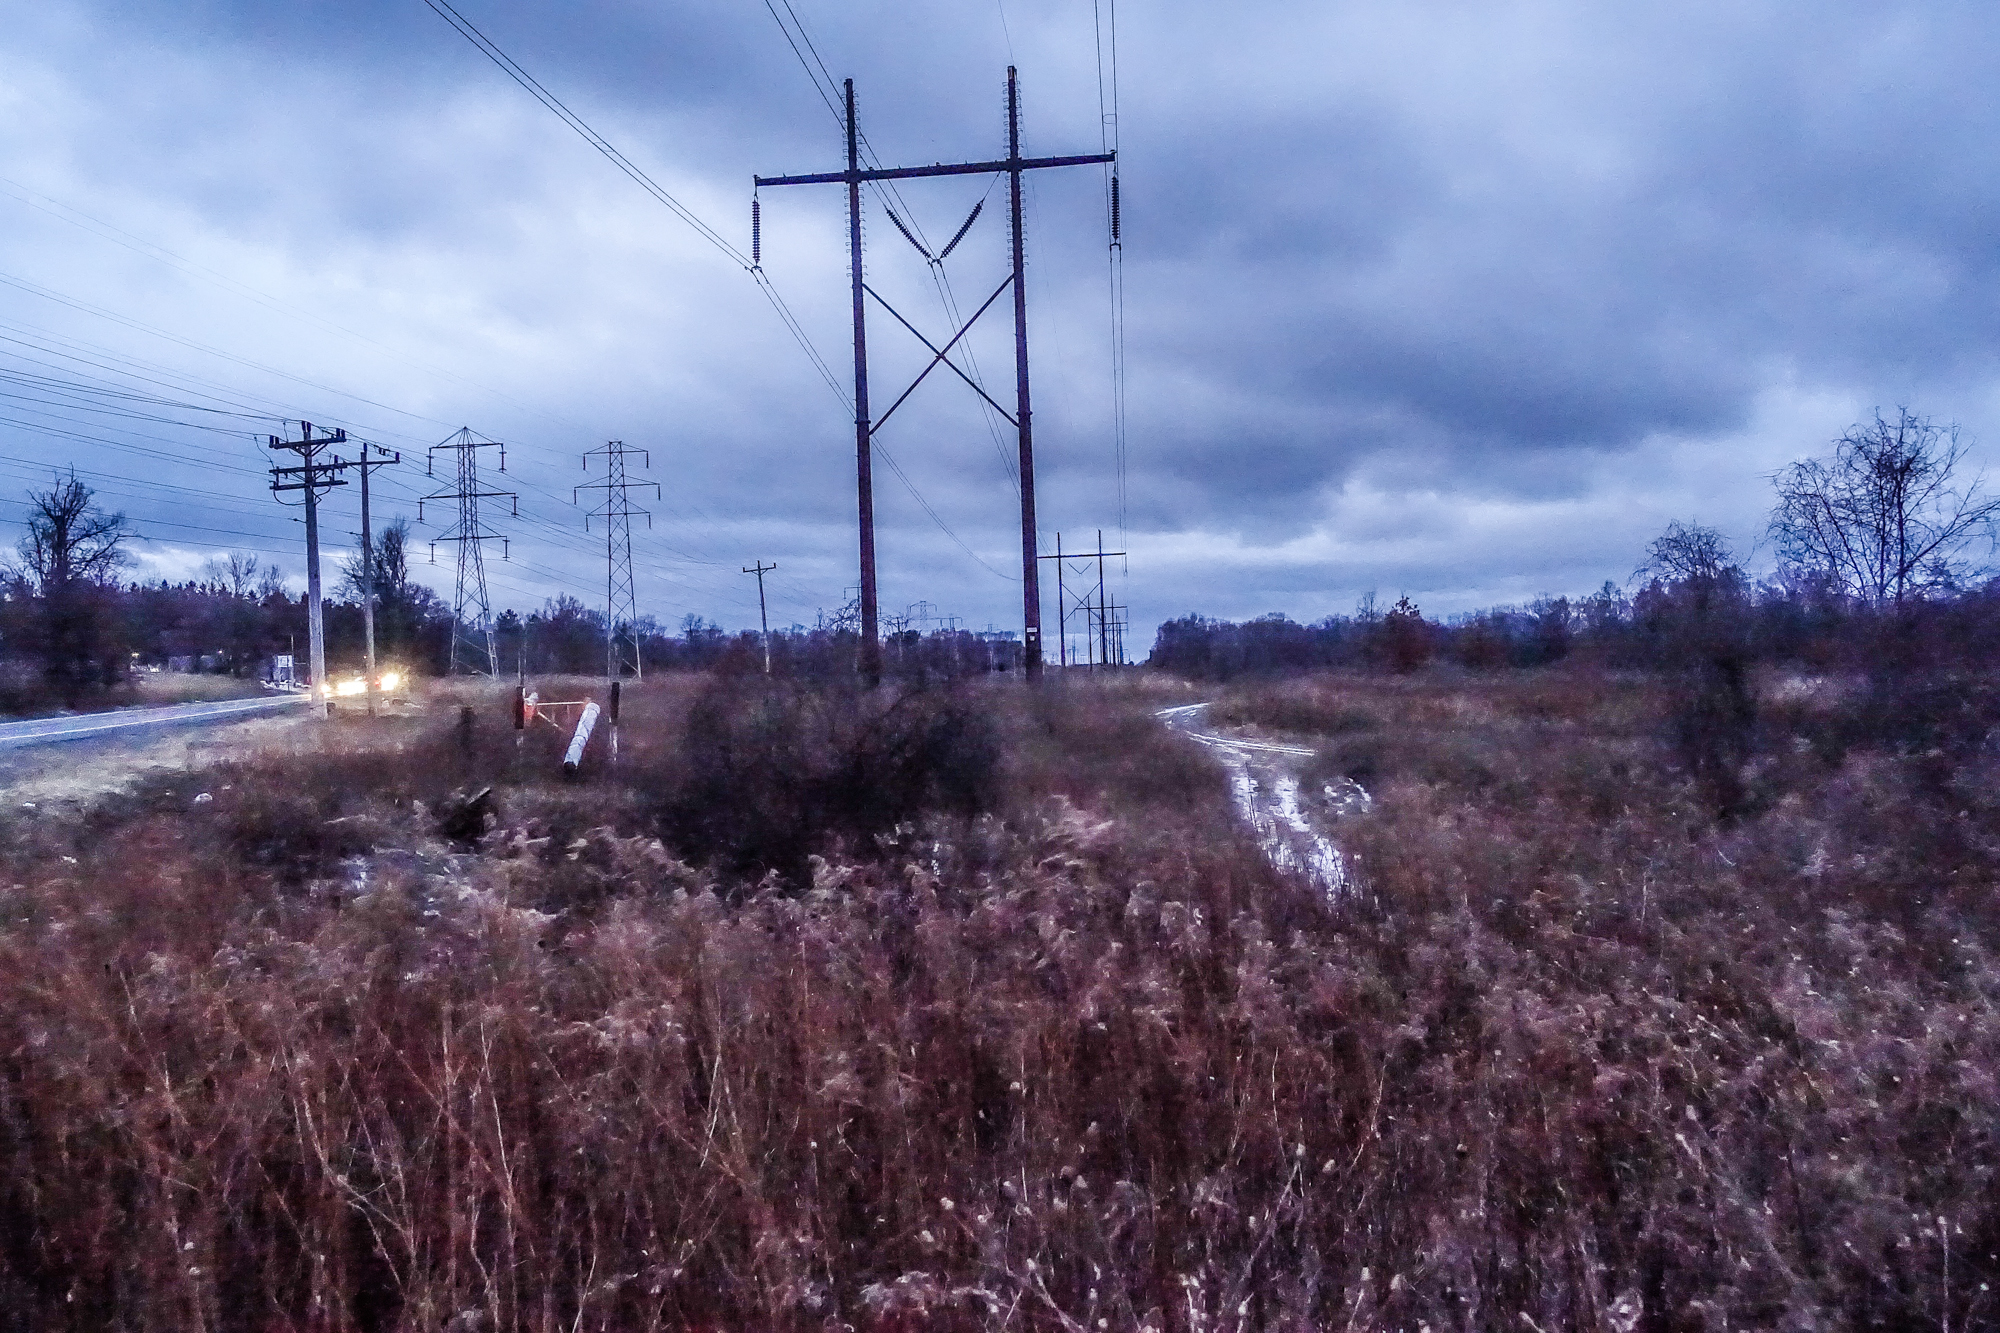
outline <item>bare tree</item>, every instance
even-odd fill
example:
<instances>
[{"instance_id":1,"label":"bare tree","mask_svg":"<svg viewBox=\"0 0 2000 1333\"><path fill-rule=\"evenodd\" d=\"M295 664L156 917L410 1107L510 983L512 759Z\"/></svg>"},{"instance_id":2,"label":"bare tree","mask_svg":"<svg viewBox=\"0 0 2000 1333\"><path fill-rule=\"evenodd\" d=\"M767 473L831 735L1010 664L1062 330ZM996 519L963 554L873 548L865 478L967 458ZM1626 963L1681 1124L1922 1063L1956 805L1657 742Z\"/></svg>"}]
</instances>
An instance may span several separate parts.
<instances>
[{"instance_id":1,"label":"bare tree","mask_svg":"<svg viewBox=\"0 0 2000 1333\"><path fill-rule=\"evenodd\" d=\"M121 546L127 534L123 514L107 514L96 506L91 489L78 481L73 471L56 474L50 490L29 493L28 531L16 546L19 559L6 569L8 581L30 596L35 608L32 641L25 645L41 658L47 679L72 706L85 689L112 684L124 671L110 634L114 618L104 604L107 584L128 558Z\"/></svg>"},{"instance_id":2,"label":"bare tree","mask_svg":"<svg viewBox=\"0 0 2000 1333\"><path fill-rule=\"evenodd\" d=\"M1869 604L1901 606L1911 599L1955 587L1980 569L1965 554L1981 536L1990 542L2000 498L1985 496L1979 475L1960 486L1953 479L1969 448L1954 425L1941 427L1900 407L1893 424L1877 413L1872 424L1855 424L1837 442L1833 458L1797 461L1774 477L1780 499L1770 524L1781 555L1788 563L1823 576L1844 592Z\"/></svg>"},{"instance_id":3,"label":"bare tree","mask_svg":"<svg viewBox=\"0 0 2000 1333\"><path fill-rule=\"evenodd\" d=\"M1727 541L1718 530L1695 523L1685 524L1675 521L1648 548L1648 561L1641 566L1640 573L1649 574L1671 584L1691 583L1711 586L1740 581L1741 573L1734 563L1733 554Z\"/></svg>"},{"instance_id":4,"label":"bare tree","mask_svg":"<svg viewBox=\"0 0 2000 1333\"><path fill-rule=\"evenodd\" d=\"M59 595L75 585L102 583L129 559L121 545L127 534L123 513L106 514L94 504L94 492L79 481L72 469L66 475L57 473L50 491L29 493L28 532L17 545L19 560L10 571L15 580L41 596Z\"/></svg>"},{"instance_id":5,"label":"bare tree","mask_svg":"<svg viewBox=\"0 0 2000 1333\"><path fill-rule=\"evenodd\" d=\"M258 585L264 567L256 556L232 551L225 557L212 558L204 564L203 574L211 583L228 591L231 596L239 599L253 596Z\"/></svg>"}]
</instances>

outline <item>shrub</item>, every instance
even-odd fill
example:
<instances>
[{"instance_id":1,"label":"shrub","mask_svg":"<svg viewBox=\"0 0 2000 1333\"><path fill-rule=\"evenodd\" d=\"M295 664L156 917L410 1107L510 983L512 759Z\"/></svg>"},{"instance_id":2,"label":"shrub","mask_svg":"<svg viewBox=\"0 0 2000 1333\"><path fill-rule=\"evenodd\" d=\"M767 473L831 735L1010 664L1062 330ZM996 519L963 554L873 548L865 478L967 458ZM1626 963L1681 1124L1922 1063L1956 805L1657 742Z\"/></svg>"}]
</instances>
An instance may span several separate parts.
<instances>
[{"instance_id":1,"label":"shrub","mask_svg":"<svg viewBox=\"0 0 2000 1333\"><path fill-rule=\"evenodd\" d=\"M988 808L995 796L998 753L993 726L970 688L866 692L852 686L733 676L719 678L696 699L687 715L679 771L662 776L661 834L683 854L750 881L772 872L799 888L809 882L808 857L843 839L865 850L869 841L930 811L969 816Z\"/></svg>"}]
</instances>

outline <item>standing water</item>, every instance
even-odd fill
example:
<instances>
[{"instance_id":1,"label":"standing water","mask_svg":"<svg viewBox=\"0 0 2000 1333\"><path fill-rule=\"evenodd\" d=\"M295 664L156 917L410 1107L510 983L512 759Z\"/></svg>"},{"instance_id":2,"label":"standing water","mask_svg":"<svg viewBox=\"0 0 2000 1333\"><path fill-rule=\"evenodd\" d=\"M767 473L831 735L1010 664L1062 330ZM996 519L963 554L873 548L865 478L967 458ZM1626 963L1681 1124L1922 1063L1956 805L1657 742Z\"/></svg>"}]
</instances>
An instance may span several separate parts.
<instances>
[{"instance_id":1,"label":"standing water","mask_svg":"<svg viewBox=\"0 0 2000 1333\"><path fill-rule=\"evenodd\" d=\"M1232 797L1240 816L1252 827L1268 859L1278 868L1302 874L1330 897L1341 893L1347 884L1344 856L1332 840L1314 826L1304 805L1298 769L1316 753L1311 748L1228 736L1195 729L1206 703L1163 709L1157 714L1169 727L1208 747L1229 771ZM1349 780L1340 788L1327 786L1322 793L1330 810L1337 814L1365 811L1371 802L1367 792Z\"/></svg>"}]
</instances>

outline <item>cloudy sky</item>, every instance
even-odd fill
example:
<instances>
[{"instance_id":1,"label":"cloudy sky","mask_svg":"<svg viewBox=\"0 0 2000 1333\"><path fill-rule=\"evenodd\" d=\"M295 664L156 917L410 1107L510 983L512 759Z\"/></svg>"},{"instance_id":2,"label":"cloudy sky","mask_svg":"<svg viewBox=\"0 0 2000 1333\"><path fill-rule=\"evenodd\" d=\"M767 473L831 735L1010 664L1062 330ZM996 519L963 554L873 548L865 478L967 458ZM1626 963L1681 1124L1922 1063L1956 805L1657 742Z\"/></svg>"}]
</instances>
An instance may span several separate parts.
<instances>
[{"instance_id":1,"label":"cloudy sky","mask_svg":"<svg viewBox=\"0 0 2000 1333\"><path fill-rule=\"evenodd\" d=\"M1115 15L1126 323L1126 463L1113 436L1112 314L1102 173L1089 167L1031 177L1028 243L1042 541L1129 549L1115 585L1143 645L1163 617L1344 613L1369 591L1445 614L1628 579L1648 540L1673 518L1720 526L1756 566L1772 471L1896 404L1963 425L1982 465L2000 444L1994 147L2000 143L2000 12L1966 3L1124 3ZM602 537L571 501L583 452L612 438L649 451L652 523L635 540L642 610L755 624L754 560L770 561L773 622L811 621L855 583L851 418L743 270L596 153L419 0L277 3L0 1L0 527L19 524L21 494L67 463L133 520L148 573L179 575L232 548L301 571L302 527L269 496L263 435L304 417L404 450L405 467L380 473L379 515L416 514L425 449L463 426L508 444L510 560L490 552L495 608L603 593ZM547 5L460 0L460 12L708 225L747 250L752 176L840 167L840 128L770 7L756 0ZM1108 2L776 0L835 78L854 77L870 148L886 165L1001 156L1005 66L1021 67L1028 153L1097 152L1111 35ZM1005 429L961 383L936 375L881 433L876 493L884 611L924 601L974 627L1019 625L1019 517ZM899 186L910 222L936 245L983 196L989 204L938 280L869 197L869 280L936 341L1005 276L1004 188L963 178ZM850 366L842 190L764 190L764 269L838 379ZM877 411L923 363L916 342L871 311ZM1011 354L1004 299L969 342L985 382L1008 403ZM358 526L350 487L326 511L331 545ZM421 572L450 595L447 550Z\"/></svg>"}]
</instances>

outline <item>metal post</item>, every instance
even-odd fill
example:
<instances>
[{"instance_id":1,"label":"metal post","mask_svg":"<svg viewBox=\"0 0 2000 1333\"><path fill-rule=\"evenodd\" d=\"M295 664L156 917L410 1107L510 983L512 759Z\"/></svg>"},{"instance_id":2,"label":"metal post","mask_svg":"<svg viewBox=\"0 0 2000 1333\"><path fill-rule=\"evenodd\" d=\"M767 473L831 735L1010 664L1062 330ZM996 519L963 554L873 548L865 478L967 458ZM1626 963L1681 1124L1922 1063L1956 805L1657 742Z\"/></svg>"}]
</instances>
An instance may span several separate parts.
<instances>
[{"instance_id":1,"label":"metal post","mask_svg":"<svg viewBox=\"0 0 2000 1333\"><path fill-rule=\"evenodd\" d=\"M858 139L853 79L844 80L845 97L855 377L855 399L861 598L861 676L870 688L880 683L882 666L878 634L876 566L872 498L872 457L866 345Z\"/></svg>"},{"instance_id":2,"label":"metal post","mask_svg":"<svg viewBox=\"0 0 2000 1333\"><path fill-rule=\"evenodd\" d=\"M623 659L617 647L620 624L624 625L632 647L630 662L635 680L644 678L630 535L630 519L635 513L644 515L651 526L650 512L631 507L628 492L633 485L654 485L657 497L661 492L657 483L630 482L626 460L635 452L650 466L649 451L628 448L622 441L615 440L582 455L586 472L591 458L602 457L607 463L607 480L573 488L573 503L584 488L602 490L607 494L603 505L585 515L586 532L591 517L604 518L606 525L607 574L606 631L606 679L615 681L622 673Z\"/></svg>"},{"instance_id":3,"label":"metal post","mask_svg":"<svg viewBox=\"0 0 2000 1333\"><path fill-rule=\"evenodd\" d=\"M477 450L490 447L500 449L500 471L505 472L505 444L477 439L465 427L429 451L427 474L437 451L450 450L456 458L457 489L419 498L418 517L422 522L424 503L451 500L457 507L458 523L437 541L458 543L457 578L453 603L453 623L449 671L455 675L462 660L474 671L473 660L480 648L484 648L487 675L498 677L499 661L483 558L483 541L502 539L504 559L508 539L484 528L477 502L482 498L508 498L519 516L516 493L481 490L477 467ZM476 612L478 640L468 633L467 610Z\"/></svg>"},{"instance_id":4,"label":"metal post","mask_svg":"<svg viewBox=\"0 0 2000 1333\"><path fill-rule=\"evenodd\" d=\"M1022 161L1019 138L1019 102L1016 68L1007 67L1007 95L1013 290L1017 376L1017 411L1023 562L1024 650L1026 679L1039 680L1042 668L1041 609L1039 600L1037 527L1034 482L1024 265L1024 221L1022 199Z\"/></svg>"}]
</instances>

